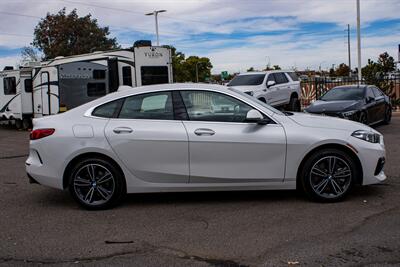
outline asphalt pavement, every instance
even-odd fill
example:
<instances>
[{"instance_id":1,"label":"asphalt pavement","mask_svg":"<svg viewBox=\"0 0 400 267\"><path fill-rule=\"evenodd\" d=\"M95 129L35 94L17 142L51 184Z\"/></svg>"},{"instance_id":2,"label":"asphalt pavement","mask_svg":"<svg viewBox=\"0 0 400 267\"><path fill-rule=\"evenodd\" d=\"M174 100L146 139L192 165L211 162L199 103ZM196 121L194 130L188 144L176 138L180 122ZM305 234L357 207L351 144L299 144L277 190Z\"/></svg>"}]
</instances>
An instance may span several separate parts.
<instances>
[{"instance_id":1,"label":"asphalt pavement","mask_svg":"<svg viewBox=\"0 0 400 267\"><path fill-rule=\"evenodd\" d=\"M130 195L122 205L112 210L100 211L87 211L78 207L68 193L29 183L25 173L24 162L27 156L29 139L27 132L14 130L4 126L0 128L0 266L40 265L57 266L267 266L400 266L400 114L396 113L391 124L375 127L383 134L387 150L387 164L385 168L388 179L382 184L355 188L350 197L339 203L327 204L313 203L293 191L226 192L142 194Z\"/></svg>"}]
</instances>

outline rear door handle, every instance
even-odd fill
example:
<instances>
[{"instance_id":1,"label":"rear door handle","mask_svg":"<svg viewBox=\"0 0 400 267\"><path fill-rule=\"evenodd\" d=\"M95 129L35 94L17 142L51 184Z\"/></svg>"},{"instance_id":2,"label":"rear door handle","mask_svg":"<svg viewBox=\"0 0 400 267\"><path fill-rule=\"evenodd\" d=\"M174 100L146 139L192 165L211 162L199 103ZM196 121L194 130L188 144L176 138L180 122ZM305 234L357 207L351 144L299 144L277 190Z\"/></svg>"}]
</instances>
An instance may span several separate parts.
<instances>
[{"instance_id":1,"label":"rear door handle","mask_svg":"<svg viewBox=\"0 0 400 267\"><path fill-rule=\"evenodd\" d=\"M194 132L196 135L201 136L211 136L215 134L215 132L213 130L205 128L198 128L200 129L196 129Z\"/></svg>"},{"instance_id":2,"label":"rear door handle","mask_svg":"<svg viewBox=\"0 0 400 267\"><path fill-rule=\"evenodd\" d=\"M131 128L127 127L118 127L114 129L113 132L117 134L127 133L131 133L134 131Z\"/></svg>"}]
</instances>

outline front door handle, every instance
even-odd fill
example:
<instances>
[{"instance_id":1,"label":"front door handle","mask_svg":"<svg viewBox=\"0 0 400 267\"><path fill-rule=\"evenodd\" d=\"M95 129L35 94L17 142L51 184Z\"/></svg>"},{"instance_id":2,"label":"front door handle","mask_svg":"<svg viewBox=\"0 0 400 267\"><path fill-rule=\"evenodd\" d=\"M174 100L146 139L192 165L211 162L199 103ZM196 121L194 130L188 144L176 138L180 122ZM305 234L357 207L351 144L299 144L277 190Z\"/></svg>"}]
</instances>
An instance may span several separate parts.
<instances>
[{"instance_id":1,"label":"front door handle","mask_svg":"<svg viewBox=\"0 0 400 267\"><path fill-rule=\"evenodd\" d=\"M117 134L127 133L131 133L134 131L131 128L127 127L118 127L114 129L113 132Z\"/></svg>"},{"instance_id":2,"label":"front door handle","mask_svg":"<svg viewBox=\"0 0 400 267\"><path fill-rule=\"evenodd\" d=\"M215 132L213 130L205 128L198 128L200 129L196 129L194 132L196 135L201 136L211 136L215 134Z\"/></svg>"}]
</instances>

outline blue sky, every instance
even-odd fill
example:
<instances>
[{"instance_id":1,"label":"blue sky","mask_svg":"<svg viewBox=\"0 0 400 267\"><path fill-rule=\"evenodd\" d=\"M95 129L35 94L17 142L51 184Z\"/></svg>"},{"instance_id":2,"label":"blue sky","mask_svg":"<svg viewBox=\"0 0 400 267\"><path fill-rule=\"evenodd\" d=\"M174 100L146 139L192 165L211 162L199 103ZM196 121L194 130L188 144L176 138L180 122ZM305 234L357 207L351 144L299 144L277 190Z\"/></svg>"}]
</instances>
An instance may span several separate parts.
<instances>
[{"instance_id":1,"label":"blue sky","mask_svg":"<svg viewBox=\"0 0 400 267\"><path fill-rule=\"evenodd\" d=\"M232 72L242 72L251 67L260 69L269 64L278 64L284 68L315 69L321 66L324 70L347 61L346 26L350 23L351 31L351 54L353 68L356 61L356 0L235 0L149 0L145 1L131 0L98 1L66 0L1 0L0 5L0 69L7 65L16 65L21 61L20 49L32 41L34 27L47 12L54 13L64 7L69 11L76 7L80 15L92 14L98 21L101 26L109 26L113 37L117 37L118 42L124 47L130 46L137 39L150 39L154 41L154 19L143 14L156 9L167 9L166 13L159 14L160 44L171 44L187 55L209 56L214 66L213 74L225 70ZM369 58L375 59L381 53L386 51L397 59L397 47L400 42L400 0L361 0L362 42L362 60L364 65Z\"/></svg>"}]
</instances>

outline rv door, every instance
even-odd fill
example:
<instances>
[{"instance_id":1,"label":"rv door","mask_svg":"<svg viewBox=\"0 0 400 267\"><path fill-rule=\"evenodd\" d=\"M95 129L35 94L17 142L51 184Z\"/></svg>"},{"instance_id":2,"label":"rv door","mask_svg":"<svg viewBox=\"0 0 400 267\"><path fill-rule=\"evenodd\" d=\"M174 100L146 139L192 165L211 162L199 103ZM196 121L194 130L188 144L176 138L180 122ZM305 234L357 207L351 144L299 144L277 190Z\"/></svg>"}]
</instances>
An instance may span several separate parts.
<instances>
[{"instance_id":1,"label":"rv door","mask_svg":"<svg viewBox=\"0 0 400 267\"><path fill-rule=\"evenodd\" d=\"M41 99L42 105L37 107L39 108L37 109L41 109L43 115L50 115L51 113L50 93L50 79L49 74L48 72L44 72L42 73L41 74Z\"/></svg>"}]
</instances>

